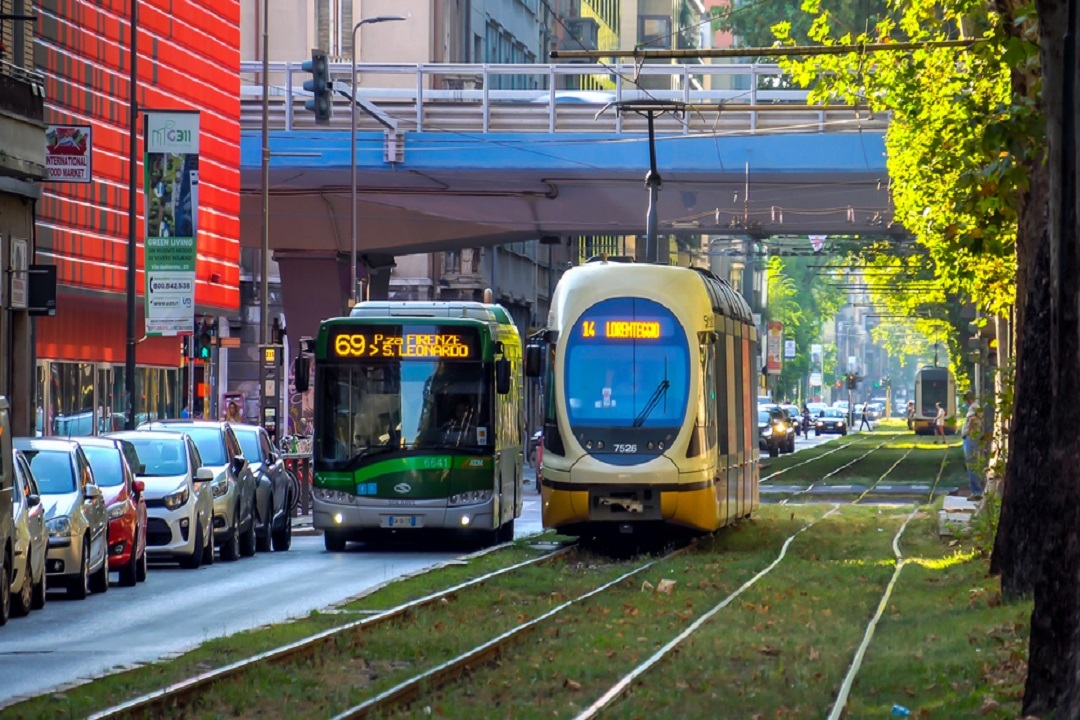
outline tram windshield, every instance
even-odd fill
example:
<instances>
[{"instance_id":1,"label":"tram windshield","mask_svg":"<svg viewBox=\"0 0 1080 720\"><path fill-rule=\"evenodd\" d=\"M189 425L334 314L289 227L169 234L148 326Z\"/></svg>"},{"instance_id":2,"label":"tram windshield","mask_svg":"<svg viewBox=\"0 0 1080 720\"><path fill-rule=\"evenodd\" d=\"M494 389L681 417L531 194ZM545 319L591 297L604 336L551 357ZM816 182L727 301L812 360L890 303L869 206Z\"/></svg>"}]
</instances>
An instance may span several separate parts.
<instances>
[{"instance_id":1,"label":"tram windshield","mask_svg":"<svg viewBox=\"0 0 1080 720\"><path fill-rule=\"evenodd\" d=\"M949 385L947 371L943 369L939 372L924 370L920 373L918 380L921 388L920 407L921 414L926 417L935 417L937 412L936 404L939 403L948 412L950 408L948 389Z\"/></svg>"},{"instance_id":2,"label":"tram windshield","mask_svg":"<svg viewBox=\"0 0 1080 720\"><path fill-rule=\"evenodd\" d=\"M616 427L671 427L681 425L686 414L689 392L689 352L685 331L672 313L659 303L641 298L613 298L596 304L583 313L571 330L567 341L564 384L568 417L571 426Z\"/></svg>"},{"instance_id":3,"label":"tram windshield","mask_svg":"<svg viewBox=\"0 0 1080 720\"><path fill-rule=\"evenodd\" d=\"M395 450L483 450L493 447L494 434L490 424L491 389L485 365L479 361L407 361L344 363L324 363L319 370L316 459L330 468L343 468L355 465L370 457Z\"/></svg>"}]
</instances>

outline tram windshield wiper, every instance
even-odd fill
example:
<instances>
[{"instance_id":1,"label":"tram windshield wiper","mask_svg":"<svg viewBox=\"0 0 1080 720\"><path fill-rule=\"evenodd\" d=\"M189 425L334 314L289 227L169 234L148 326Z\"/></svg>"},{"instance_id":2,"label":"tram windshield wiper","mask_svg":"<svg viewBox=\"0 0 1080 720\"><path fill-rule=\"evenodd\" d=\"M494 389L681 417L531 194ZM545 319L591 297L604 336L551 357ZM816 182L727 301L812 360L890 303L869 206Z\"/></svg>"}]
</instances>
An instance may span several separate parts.
<instances>
[{"instance_id":1,"label":"tram windshield wiper","mask_svg":"<svg viewBox=\"0 0 1080 720\"><path fill-rule=\"evenodd\" d=\"M380 446L370 447L354 455L348 460L343 463L344 469L355 469L360 463L369 458L402 449L396 446L389 445L387 446Z\"/></svg>"},{"instance_id":2,"label":"tram windshield wiper","mask_svg":"<svg viewBox=\"0 0 1080 720\"><path fill-rule=\"evenodd\" d=\"M670 383L666 377L657 386L646 405L636 417L633 422L633 427L641 427L662 398L666 398L666 393L670 385Z\"/></svg>"}]
</instances>

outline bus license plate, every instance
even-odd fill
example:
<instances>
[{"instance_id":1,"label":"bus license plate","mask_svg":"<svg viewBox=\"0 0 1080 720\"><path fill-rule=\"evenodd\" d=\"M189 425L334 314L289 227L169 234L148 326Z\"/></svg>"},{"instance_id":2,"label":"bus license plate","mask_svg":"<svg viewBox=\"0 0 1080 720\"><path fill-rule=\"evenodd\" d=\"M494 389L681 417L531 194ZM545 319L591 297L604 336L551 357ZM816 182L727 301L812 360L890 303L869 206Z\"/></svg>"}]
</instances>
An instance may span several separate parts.
<instances>
[{"instance_id":1,"label":"bus license plate","mask_svg":"<svg viewBox=\"0 0 1080 720\"><path fill-rule=\"evenodd\" d=\"M389 528L419 528L423 527L423 518L418 516L382 516L382 527Z\"/></svg>"}]
</instances>

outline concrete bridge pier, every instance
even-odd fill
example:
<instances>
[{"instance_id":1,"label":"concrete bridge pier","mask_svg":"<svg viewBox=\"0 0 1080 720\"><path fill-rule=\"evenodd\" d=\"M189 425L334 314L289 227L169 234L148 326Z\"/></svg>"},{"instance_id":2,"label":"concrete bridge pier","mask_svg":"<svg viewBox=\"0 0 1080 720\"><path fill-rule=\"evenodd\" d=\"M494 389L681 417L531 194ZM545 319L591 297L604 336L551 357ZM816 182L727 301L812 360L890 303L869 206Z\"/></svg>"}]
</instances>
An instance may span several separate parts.
<instances>
[{"instance_id":1,"label":"concrete bridge pier","mask_svg":"<svg viewBox=\"0 0 1080 720\"><path fill-rule=\"evenodd\" d=\"M321 320L349 314L350 257L347 253L294 250L274 250L273 257L280 269L282 301L290 337L315 337ZM357 262L357 280L366 289L367 299L387 299L389 292L389 286L393 257L388 255L362 255Z\"/></svg>"}]
</instances>

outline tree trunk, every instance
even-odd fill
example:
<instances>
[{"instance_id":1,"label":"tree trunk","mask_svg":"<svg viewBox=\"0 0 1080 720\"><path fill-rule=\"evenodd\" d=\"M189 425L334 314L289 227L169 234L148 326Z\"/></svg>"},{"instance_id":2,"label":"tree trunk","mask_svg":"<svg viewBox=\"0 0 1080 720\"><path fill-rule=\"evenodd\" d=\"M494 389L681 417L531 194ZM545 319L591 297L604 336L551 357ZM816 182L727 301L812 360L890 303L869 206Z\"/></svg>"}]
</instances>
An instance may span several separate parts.
<instances>
[{"instance_id":1,"label":"tree trunk","mask_svg":"<svg viewBox=\"0 0 1080 720\"><path fill-rule=\"evenodd\" d=\"M1048 206L1049 308L1050 401L1052 406L1047 436L1051 448L1047 470L1053 473L1054 485L1040 493L1041 560L1035 583L1035 602L1032 614L1028 672L1023 707L1024 714L1044 715L1052 712L1057 719L1080 717L1080 697L1077 680L1078 663L1076 644L1080 618L1080 537L1078 529L1080 497L1077 480L1080 475L1080 439L1069 425L1070 407L1080 395L1080 247L1077 231L1077 164L1075 80L1076 64L1077 0L1036 0L1039 23L1044 108L1047 122L1049 187Z\"/></svg>"},{"instance_id":2,"label":"tree trunk","mask_svg":"<svg viewBox=\"0 0 1080 720\"><path fill-rule=\"evenodd\" d=\"M1049 252L1047 245L1047 196L1049 185L1045 153L1032 151L1024 160L1030 186L1018 199L1018 221L1016 251L1017 266L1014 358L1016 362L1013 415L1009 439L1006 470L1002 485L1002 504L1000 520L991 561L991 573L1000 574L1003 595L1008 599L1029 596L1034 590L1042 549L1040 500L1054 483L1049 467L1045 433L1050 421ZM1012 94L1016 100L1035 99L1040 78L1038 69L1014 69L1011 74ZM1005 18L1013 18L1023 11L1024 0L997 0L997 10ZM1028 28L1006 20L1005 30L1012 37L1021 38Z\"/></svg>"}]
</instances>

